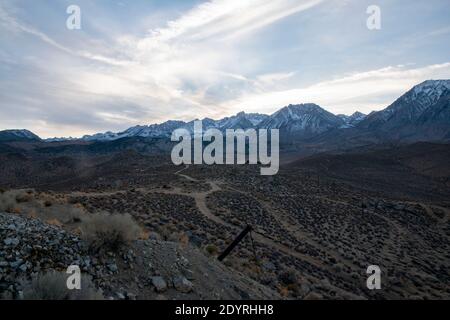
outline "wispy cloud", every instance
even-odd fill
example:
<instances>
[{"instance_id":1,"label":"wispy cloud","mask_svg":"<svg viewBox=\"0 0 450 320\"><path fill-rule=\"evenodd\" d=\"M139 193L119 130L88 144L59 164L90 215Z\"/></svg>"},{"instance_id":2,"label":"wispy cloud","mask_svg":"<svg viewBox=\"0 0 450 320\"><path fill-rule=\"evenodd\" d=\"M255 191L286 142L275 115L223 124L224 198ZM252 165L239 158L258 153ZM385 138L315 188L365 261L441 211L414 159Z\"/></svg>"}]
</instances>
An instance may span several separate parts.
<instances>
[{"instance_id":1,"label":"wispy cloud","mask_svg":"<svg viewBox=\"0 0 450 320\"><path fill-rule=\"evenodd\" d=\"M431 56L430 52L443 52L444 41L448 35L448 24L427 20L432 25L406 44L392 35L402 34L385 23L381 33L371 33L365 29L365 8L359 0L212 0L204 2L181 0L174 11L163 12L164 5L143 1L122 1L122 5L114 6L79 0L83 15L83 29L79 31L56 30L51 22L42 17L46 7L53 14L61 9L50 1L35 2L3 0L0 6L0 128L26 127L43 136L77 135L107 130L121 130L133 125L160 122L169 119L189 120L206 116L216 118L229 115L242 110L269 113L289 103L316 102L334 112L350 113L358 109L366 112L383 107L414 84L429 78L450 78L446 55ZM140 9L139 23L128 18L133 6ZM440 4L438 15L446 5L442 0L433 0L435 5ZM65 10L61 10L60 28L64 28ZM414 50L425 39L428 47ZM395 65L414 62L421 67ZM429 45L437 41L435 51Z\"/></svg>"},{"instance_id":2,"label":"wispy cloud","mask_svg":"<svg viewBox=\"0 0 450 320\"><path fill-rule=\"evenodd\" d=\"M91 53L87 51L78 51L73 48L65 46L56 41L46 34L20 21L11 15L4 9L0 2L0 20L3 26L4 27L15 32L23 32L34 36L46 43L57 49L70 55L74 55L83 58L90 59L96 61L118 66L125 66L131 63L128 61L123 61L108 57L96 54Z\"/></svg>"},{"instance_id":3,"label":"wispy cloud","mask_svg":"<svg viewBox=\"0 0 450 320\"><path fill-rule=\"evenodd\" d=\"M249 0L245 1L237 0L213 0L202 4L194 8L175 20L169 21L166 27L150 31L151 37L145 40L154 41L166 41L181 37L190 40L200 40L214 36L217 39L227 38L262 28L285 17L312 7L324 0L281 0L277 1L255 0Z\"/></svg>"},{"instance_id":4,"label":"wispy cloud","mask_svg":"<svg viewBox=\"0 0 450 320\"><path fill-rule=\"evenodd\" d=\"M265 92L257 92L253 94L245 95L233 101L227 102L227 108L238 110L245 107L255 110L262 110L271 113L281 106L289 104L312 102L320 104L330 111L336 113L343 113L350 114L355 111L368 112L385 108L398 97L415 85L429 79L450 79L450 62L447 63L438 64L417 68L413 68L404 65L384 67L385 68L355 73L327 81L322 82L306 87L279 91Z\"/></svg>"},{"instance_id":5,"label":"wispy cloud","mask_svg":"<svg viewBox=\"0 0 450 320\"><path fill-rule=\"evenodd\" d=\"M209 115L217 115L217 105L223 100L235 97L253 86L260 87L267 86L276 81L290 76L294 73L263 75L254 79L234 72L232 63L239 60L239 42L230 42L230 37L236 37L253 32L288 15L305 10L321 2L317 0L306 0L302 1L284 0L280 1L252 0L246 2L231 0L215 0L197 6L175 20L169 21L165 27L150 30L145 37L121 36L114 45L114 50L121 52L131 59L126 63L113 63L113 68L91 68L80 71L70 70L76 75L70 78L70 86L88 94L109 97L119 96L135 104L152 106L153 110L151 118L135 119L135 121L163 121L169 111L173 118L185 118L200 114ZM165 109L165 113L158 112L158 108ZM89 53L90 58L95 57ZM100 61L107 60L102 57Z\"/></svg>"}]
</instances>

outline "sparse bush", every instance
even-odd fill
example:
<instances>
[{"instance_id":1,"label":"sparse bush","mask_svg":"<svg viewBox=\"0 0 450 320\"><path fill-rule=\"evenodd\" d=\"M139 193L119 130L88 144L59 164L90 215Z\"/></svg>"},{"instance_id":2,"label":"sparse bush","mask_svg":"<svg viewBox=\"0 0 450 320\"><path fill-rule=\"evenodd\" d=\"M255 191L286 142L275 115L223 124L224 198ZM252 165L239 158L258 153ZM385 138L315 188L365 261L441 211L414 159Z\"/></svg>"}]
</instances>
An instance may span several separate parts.
<instances>
[{"instance_id":1,"label":"sparse bush","mask_svg":"<svg viewBox=\"0 0 450 320\"><path fill-rule=\"evenodd\" d=\"M27 212L27 217L33 219L37 219L38 217L36 210L32 209Z\"/></svg>"},{"instance_id":2,"label":"sparse bush","mask_svg":"<svg viewBox=\"0 0 450 320\"><path fill-rule=\"evenodd\" d=\"M178 242L179 237L178 233L174 232L176 233L170 233L168 237L167 238L166 237L167 241L172 242Z\"/></svg>"},{"instance_id":3,"label":"sparse bush","mask_svg":"<svg viewBox=\"0 0 450 320\"><path fill-rule=\"evenodd\" d=\"M74 204L74 205L79 203L77 198L75 197L69 197L67 200L68 203L70 204Z\"/></svg>"},{"instance_id":4,"label":"sparse bush","mask_svg":"<svg viewBox=\"0 0 450 320\"><path fill-rule=\"evenodd\" d=\"M131 216L128 214L116 214L112 215L103 212L101 213L94 214L89 217L84 218L80 226L81 234L82 238L88 243L90 248L95 251L99 251L101 249L108 249L113 251L117 251L132 241L137 240L141 234L141 229Z\"/></svg>"},{"instance_id":5,"label":"sparse bush","mask_svg":"<svg viewBox=\"0 0 450 320\"><path fill-rule=\"evenodd\" d=\"M18 191L18 192L16 195L16 202L19 203L24 203L31 202L34 198L32 191L25 191L27 192L22 191Z\"/></svg>"},{"instance_id":6,"label":"sparse bush","mask_svg":"<svg viewBox=\"0 0 450 320\"><path fill-rule=\"evenodd\" d=\"M334 264L332 268L333 268L333 270L337 273L341 273L344 268L344 265L341 263L338 263Z\"/></svg>"},{"instance_id":7,"label":"sparse bush","mask_svg":"<svg viewBox=\"0 0 450 320\"><path fill-rule=\"evenodd\" d=\"M216 246L213 244L208 244L205 248L206 252L211 255L216 255L218 254L218 250L217 246Z\"/></svg>"},{"instance_id":8,"label":"sparse bush","mask_svg":"<svg viewBox=\"0 0 450 320\"><path fill-rule=\"evenodd\" d=\"M184 232L182 232L179 234L178 241L181 245L181 246L186 247L189 243L189 236Z\"/></svg>"},{"instance_id":9,"label":"sparse bush","mask_svg":"<svg viewBox=\"0 0 450 320\"><path fill-rule=\"evenodd\" d=\"M21 214L23 212L22 209L23 208L18 207L14 207L13 209L8 212L16 214Z\"/></svg>"},{"instance_id":10,"label":"sparse bush","mask_svg":"<svg viewBox=\"0 0 450 320\"><path fill-rule=\"evenodd\" d=\"M24 300L99 300L104 299L102 295L95 287L90 279L82 276L81 281L81 290L69 290L66 283L68 276L67 274L60 272L48 272L50 273L40 274L37 277L33 278L31 282L25 282L23 285Z\"/></svg>"},{"instance_id":11,"label":"sparse bush","mask_svg":"<svg viewBox=\"0 0 450 320\"><path fill-rule=\"evenodd\" d=\"M146 230L142 230L139 236L139 239L142 240L148 240L150 236L150 232Z\"/></svg>"},{"instance_id":12,"label":"sparse bush","mask_svg":"<svg viewBox=\"0 0 450 320\"><path fill-rule=\"evenodd\" d=\"M148 234L148 239L155 241L161 241L162 239L161 235L160 234L156 232L151 232L151 230Z\"/></svg>"},{"instance_id":13,"label":"sparse bush","mask_svg":"<svg viewBox=\"0 0 450 320\"><path fill-rule=\"evenodd\" d=\"M80 222L82 217L85 213L84 208L64 203L57 203L53 197L45 196L44 201L40 201L33 190L10 190L0 193L0 212L4 212L22 214L32 218L38 218L44 221L52 221L57 220L64 224L68 224L76 222Z\"/></svg>"},{"instance_id":14,"label":"sparse bush","mask_svg":"<svg viewBox=\"0 0 450 320\"><path fill-rule=\"evenodd\" d=\"M318 293L314 292L311 292L307 294L304 298L304 300L323 300L323 296Z\"/></svg>"},{"instance_id":15,"label":"sparse bush","mask_svg":"<svg viewBox=\"0 0 450 320\"><path fill-rule=\"evenodd\" d=\"M60 221L65 224L67 224L75 222L80 221L85 214L83 209L66 204L54 204L51 206L46 206L40 210L39 215L41 219L48 220L56 219Z\"/></svg>"},{"instance_id":16,"label":"sparse bush","mask_svg":"<svg viewBox=\"0 0 450 320\"><path fill-rule=\"evenodd\" d=\"M289 289L287 287L283 286L278 286L277 288L280 295L285 298L286 297L289 295Z\"/></svg>"},{"instance_id":17,"label":"sparse bush","mask_svg":"<svg viewBox=\"0 0 450 320\"><path fill-rule=\"evenodd\" d=\"M51 219L46 221L47 224L57 226L62 227L62 223L59 220L55 219Z\"/></svg>"},{"instance_id":18,"label":"sparse bush","mask_svg":"<svg viewBox=\"0 0 450 320\"><path fill-rule=\"evenodd\" d=\"M297 272L293 269L288 269L290 270L284 271L278 276L278 278L281 282L282 283L287 286L295 284L297 284L298 280Z\"/></svg>"},{"instance_id":19,"label":"sparse bush","mask_svg":"<svg viewBox=\"0 0 450 320\"><path fill-rule=\"evenodd\" d=\"M289 284L287 287L287 288L290 292L292 296L297 297L299 297L301 294L301 289L299 285L297 284Z\"/></svg>"},{"instance_id":20,"label":"sparse bush","mask_svg":"<svg viewBox=\"0 0 450 320\"><path fill-rule=\"evenodd\" d=\"M176 227L169 223L170 224L165 224L162 226L158 228L158 232L164 241L177 241L173 237L174 232L176 232Z\"/></svg>"},{"instance_id":21,"label":"sparse bush","mask_svg":"<svg viewBox=\"0 0 450 320\"><path fill-rule=\"evenodd\" d=\"M19 194L19 191L6 191L0 194L0 211L8 212L12 212L17 206L18 204L16 199Z\"/></svg>"}]
</instances>

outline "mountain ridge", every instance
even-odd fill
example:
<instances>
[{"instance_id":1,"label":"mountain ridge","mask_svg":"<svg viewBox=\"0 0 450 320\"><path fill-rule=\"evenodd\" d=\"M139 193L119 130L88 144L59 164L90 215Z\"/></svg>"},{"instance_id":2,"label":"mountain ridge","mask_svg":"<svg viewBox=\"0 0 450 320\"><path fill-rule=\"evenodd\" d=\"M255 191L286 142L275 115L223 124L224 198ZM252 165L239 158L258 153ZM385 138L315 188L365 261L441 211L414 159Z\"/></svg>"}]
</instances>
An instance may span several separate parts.
<instances>
[{"instance_id":1,"label":"mountain ridge","mask_svg":"<svg viewBox=\"0 0 450 320\"><path fill-rule=\"evenodd\" d=\"M450 141L450 80L427 80L413 87L383 110L371 112L368 116L358 111L350 115L336 115L313 103L291 104L280 109L271 115L240 112L235 115L217 120L206 118L202 120L204 130L213 128L223 131L230 129L279 129L281 134L288 140L310 140L320 143L336 143L337 145L357 140L368 142L391 141ZM158 124L138 125L117 133L109 131L92 135L86 135L81 138L60 138L42 139L28 130L10 130L0 131L0 141L29 140L50 142L79 141L90 142L113 141L125 138L137 137L146 138L168 138L175 129L183 128L193 132L194 120L188 122L176 120L171 120Z\"/></svg>"}]
</instances>

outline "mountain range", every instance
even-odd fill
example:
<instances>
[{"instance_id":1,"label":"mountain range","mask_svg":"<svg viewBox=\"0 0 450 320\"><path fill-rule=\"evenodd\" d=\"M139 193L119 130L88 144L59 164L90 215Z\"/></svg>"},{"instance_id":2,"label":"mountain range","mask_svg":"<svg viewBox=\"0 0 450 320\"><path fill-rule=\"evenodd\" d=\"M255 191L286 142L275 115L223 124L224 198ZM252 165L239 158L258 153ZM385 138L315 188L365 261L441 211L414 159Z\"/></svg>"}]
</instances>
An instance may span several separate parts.
<instances>
[{"instance_id":1,"label":"mountain range","mask_svg":"<svg viewBox=\"0 0 450 320\"><path fill-rule=\"evenodd\" d=\"M286 106L271 115L241 112L233 116L217 120L206 118L202 120L204 130L215 128L223 131L227 129L246 129L251 128L262 129L279 129L281 139L287 141L305 141L320 145L329 145L334 144L339 146L355 144L359 145L388 142L408 142L425 141L450 142L450 80L428 80L417 85L400 97L385 109L366 115L356 111L352 116L342 115L335 115L315 104L311 103ZM163 138L170 137L174 129L185 128L192 132L194 120L189 122L170 120L160 124L134 126L122 132L108 132L85 136L80 139L66 138L58 138L41 140L47 142L76 140L84 142L103 142L135 137L146 138ZM29 140L35 141L40 140L38 136L27 130L7 130L0 132L0 141Z\"/></svg>"}]
</instances>

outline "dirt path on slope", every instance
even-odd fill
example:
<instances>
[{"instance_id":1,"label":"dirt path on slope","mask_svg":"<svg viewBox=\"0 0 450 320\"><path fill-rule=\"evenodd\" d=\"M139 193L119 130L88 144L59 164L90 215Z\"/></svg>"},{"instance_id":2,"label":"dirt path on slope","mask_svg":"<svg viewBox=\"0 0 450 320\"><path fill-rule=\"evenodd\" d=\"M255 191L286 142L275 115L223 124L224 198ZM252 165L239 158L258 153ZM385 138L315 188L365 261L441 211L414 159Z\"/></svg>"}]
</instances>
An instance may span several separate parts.
<instances>
[{"instance_id":1,"label":"dirt path on slope","mask_svg":"<svg viewBox=\"0 0 450 320\"><path fill-rule=\"evenodd\" d=\"M306 242L308 244L325 252L330 256L334 258L344 264L354 269L358 267L350 261L351 260L346 259L341 255L320 244L313 240L311 240L311 236L300 228L295 220L284 212L285 211L279 210L275 210L269 202L260 199L255 197L250 193L233 188L229 187L234 191L245 195L252 198L260 204L262 208L266 210L282 227L292 235L299 240ZM273 213L277 211L277 215Z\"/></svg>"},{"instance_id":2,"label":"dirt path on slope","mask_svg":"<svg viewBox=\"0 0 450 320\"><path fill-rule=\"evenodd\" d=\"M217 216L208 208L206 199L208 195L212 194L214 192L224 190L220 185L220 181L208 180L204 182L210 185L209 191L185 192L180 188L151 190L144 188L135 189L144 193L159 193L185 196L193 198L200 213L210 220L220 225L229 227L231 229L236 231L236 234L241 231L240 229ZM334 272L332 268L316 258L306 255L294 250L289 247L275 241L265 235L257 232L253 232L253 239L259 243L277 250L283 253L308 263L320 269ZM104 196L119 194L123 194L127 191L117 191L115 192L99 192L93 193L77 192L73 192L72 195L77 196L87 196L89 197ZM189 168L188 164L187 166L173 173L189 181L195 182L199 182L199 180L182 173ZM285 229L289 232L292 232L303 240L307 238L307 234L301 233L292 226ZM331 287L338 292L344 294L358 298L359 297L343 289L330 284ZM283 222L283 226L287 227L288 223ZM312 278L320 279L311 275ZM318 244L312 243L310 245L316 245ZM268 209L273 210L270 206ZM325 252L329 253L329 249ZM341 257L339 260L343 260ZM242 191L234 190L240 192Z\"/></svg>"},{"instance_id":3,"label":"dirt path on slope","mask_svg":"<svg viewBox=\"0 0 450 320\"><path fill-rule=\"evenodd\" d=\"M209 191L203 192L196 192L187 194L185 195L191 196L195 199L196 205L199 210L204 216L218 224L226 226L234 230L239 231L237 227L225 221L211 212L206 203L206 199L208 195L214 192L224 190L214 181L206 181L211 187ZM323 268L328 269L328 266L324 265L322 262L307 255L302 254L265 236L260 233L253 232L253 237L256 241L266 245L274 248L278 250L301 260L306 261L311 264L319 268ZM179 173L189 168L187 167L175 173L180 176L186 177L189 181L197 180L189 176Z\"/></svg>"},{"instance_id":4,"label":"dirt path on slope","mask_svg":"<svg viewBox=\"0 0 450 320\"><path fill-rule=\"evenodd\" d=\"M184 178L190 181L194 182L198 182L199 180L193 178L187 175L185 175L180 173L188 169L189 167L189 165L186 165L185 167L181 169L174 173L174 174Z\"/></svg>"}]
</instances>

